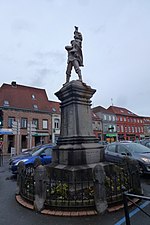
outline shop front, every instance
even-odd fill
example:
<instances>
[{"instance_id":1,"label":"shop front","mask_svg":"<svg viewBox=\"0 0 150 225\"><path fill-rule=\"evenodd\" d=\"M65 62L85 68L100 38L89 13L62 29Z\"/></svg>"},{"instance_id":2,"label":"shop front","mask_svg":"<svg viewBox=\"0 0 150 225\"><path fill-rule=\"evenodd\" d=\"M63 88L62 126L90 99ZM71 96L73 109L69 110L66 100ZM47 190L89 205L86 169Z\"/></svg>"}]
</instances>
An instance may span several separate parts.
<instances>
[{"instance_id":1,"label":"shop front","mask_svg":"<svg viewBox=\"0 0 150 225\"><path fill-rule=\"evenodd\" d=\"M104 135L104 141L106 141L110 143L113 142L117 141L117 134L115 133L108 133Z\"/></svg>"},{"instance_id":2,"label":"shop front","mask_svg":"<svg viewBox=\"0 0 150 225\"><path fill-rule=\"evenodd\" d=\"M34 140L33 141L35 146L49 143L50 141L50 137L49 133L42 133L38 132L40 133L35 133L33 136Z\"/></svg>"}]
</instances>

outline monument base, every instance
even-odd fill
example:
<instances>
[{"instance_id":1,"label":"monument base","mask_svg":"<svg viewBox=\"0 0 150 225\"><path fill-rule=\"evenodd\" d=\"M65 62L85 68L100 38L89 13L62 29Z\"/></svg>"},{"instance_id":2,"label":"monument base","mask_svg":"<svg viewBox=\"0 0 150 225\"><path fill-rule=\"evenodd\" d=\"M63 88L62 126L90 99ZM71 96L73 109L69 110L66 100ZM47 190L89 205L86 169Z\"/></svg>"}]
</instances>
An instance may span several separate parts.
<instances>
[{"instance_id":1,"label":"monument base","mask_svg":"<svg viewBox=\"0 0 150 225\"><path fill-rule=\"evenodd\" d=\"M56 163L64 165L82 165L98 163L104 160L104 148L98 143L83 143L81 144L66 144L58 145L53 148L53 162Z\"/></svg>"},{"instance_id":2,"label":"monument base","mask_svg":"<svg viewBox=\"0 0 150 225\"><path fill-rule=\"evenodd\" d=\"M60 192L66 200L68 203L70 207L83 209L90 208L96 209L99 214L104 213L108 207L106 198L105 177L105 168L108 168L110 164L109 163L101 162L102 163L97 163L86 165L71 166L67 165L67 166L60 164L55 165L51 165L49 168L49 172L48 173L55 184L56 186L56 190L60 188ZM64 202L60 201L62 207L64 203ZM55 180L57 177L57 181ZM58 199L57 202L59 201Z\"/></svg>"}]
</instances>

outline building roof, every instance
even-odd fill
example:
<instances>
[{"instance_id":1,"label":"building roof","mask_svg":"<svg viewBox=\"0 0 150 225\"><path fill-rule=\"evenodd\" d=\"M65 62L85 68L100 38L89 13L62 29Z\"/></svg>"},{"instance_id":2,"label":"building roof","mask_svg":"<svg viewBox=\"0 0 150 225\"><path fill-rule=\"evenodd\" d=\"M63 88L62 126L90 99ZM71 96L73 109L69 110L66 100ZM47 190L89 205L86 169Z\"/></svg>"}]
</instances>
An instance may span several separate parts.
<instances>
[{"instance_id":1,"label":"building roof","mask_svg":"<svg viewBox=\"0 0 150 225\"><path fill-rule=\"evenodd\" d=\"M98 113L101 112L99 113L110 114L114 114L113 111L110 111L101 106L96 106L98 107L95 107L92 109L94 113Z\"/></svg>"},{"instance_id":2,"label":"building roof","mask_svg":"<svg viewBox=\"0 0 150 225\"><path fill-rule=\"evenodd\" d=\"M49 101L49 107L50 113L53 113L60 114L60 103L55 101Z\"/></svg>"},{"instance_id":3,"label":"building roof","mask_svg":"<svg viewBox=\"0 0 150 225\"><path fill-rule=\"evenodd\" d=\"M99 116L95 113L92 111L92 120L95 121L100 121L101 120Z\"/></svg>"},{"instance_id":4,"label":"building roof","mask_svg":"<svg viewBox=\"0 0 150 225\"><path fill-rule=\"evenodd\" d=\"M135 114L129 110L125 108L114 106L110 106L107 110L111 112L112 112L117 115L132 116L137 116L135 117L139 116Z\"/></svg>"},{"instance_id":5,"label":"building roof","mask_svg":"<svg viewBox=\"0 0 150 225\"><path fill-rule=\"evenodd\" d=\"M6 84L4 83L0 88L0 107L19 109L22 109L34 111L49 111L49 103L47 95L45 90L43 89L25 86L17 84L15 83L17 82L13 82L10 84Z\"/></svg>"},{"instance_id":6,"label":"building roof","mask_svg":"<svg viewBox=\"0 0 150 225\"><path fill-rule=\"evenodd\" d=\"M150 125L150 117L143 117L143 121L145 125Z\"/></svg>"}]
</instances>

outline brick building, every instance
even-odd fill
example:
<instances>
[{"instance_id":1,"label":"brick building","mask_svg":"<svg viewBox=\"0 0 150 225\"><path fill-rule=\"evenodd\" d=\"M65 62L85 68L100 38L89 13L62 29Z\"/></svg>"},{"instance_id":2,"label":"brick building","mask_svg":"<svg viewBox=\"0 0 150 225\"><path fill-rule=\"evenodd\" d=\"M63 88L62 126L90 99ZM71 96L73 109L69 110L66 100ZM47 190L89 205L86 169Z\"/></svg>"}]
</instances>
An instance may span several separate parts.
<instances>
[{"instance_id":1,"label":"brick building","mask_svg":"<svg viewBox=\"0 0 150 225\"><path fill-rule=\"evenodd\" d=\"M55 101L49 101L49 108L51 115L51 126L52 126L50 139L51 139L53 144L55 144L60 134L61 117L60 112L61 114L60 109L60 103Z\"/></svg>"},{"instance_id":2,"label":"brick building","mask_svg":"<svg viewBox=\"0 0 150 225\"><path fill-rule=\"evenodd\" d=\"M96 137L97 138L101 141L103 137L101 136L103 136L102 125L102 120L98 117L100 116L97 116L92 110L92 124L93 132Z\"/></svg>"},{"instance_id":3,"label":"brick building","mask_svg":"<svg viewBox=\"0 0 150 225\"><path fill-rule=\"evenodd\" d=\"M143 120L144 118L135 114L127 109L115 106L110 106L107 110L110 112L114 113L116 115L117 119L116 123L118 136L118 140L129 140L133 141L137 139L141 139L144 138L144 124Z\"/></svg>"},{"instance_id":4,"label":"brick building","mask_svg":"<svg viewBox=\"0 0 150 225\"><path fill-rule=\"evenodd\" d=\"M3 84L0 88L0 118L2 118L0 124L0 139L3 143L3 150L4 154L11 152L11 148L15 149L18 154L22 149L26 149L39 144L47 143L52 142L52 114L55 113L55 118L58 111L58 107L59 103L49 101L45 90L37 88L20 85L18 85L15 81L10 84ZM15 124L16 127L14 127L14 120Z\"/></svg>"},{"instance_id":5,"label":"brick building","mask_svg":"<svg viewBox=\"0 0 150 225\"><path fill-rule=\"evenodd\" d=\"M143 121L144 131L144 138L150 139L150 117L143 117Z\"/></svg>"}]
</instances>

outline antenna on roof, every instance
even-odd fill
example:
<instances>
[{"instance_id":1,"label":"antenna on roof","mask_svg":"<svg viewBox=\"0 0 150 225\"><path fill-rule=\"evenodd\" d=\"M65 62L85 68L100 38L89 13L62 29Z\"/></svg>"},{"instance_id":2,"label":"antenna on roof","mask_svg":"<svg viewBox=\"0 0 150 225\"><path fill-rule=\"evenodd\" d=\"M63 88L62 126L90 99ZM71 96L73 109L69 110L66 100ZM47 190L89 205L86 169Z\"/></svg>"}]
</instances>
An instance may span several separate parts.
<instances>
[{"instance_id":1,"label":"antenna on roof","mask_svg":"<svg viewBox=\"0 0 150 225\"><path fill-rule=\"evenodd\" d=\"M113 98L111 98L111 104L113 107Z\"/></svg>"}]
</instances>

